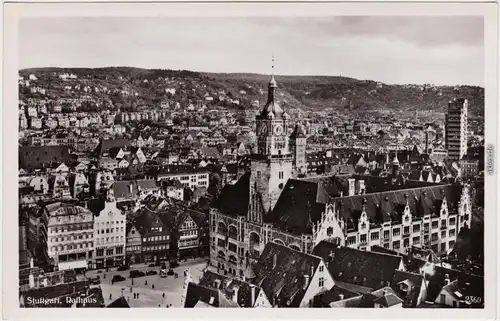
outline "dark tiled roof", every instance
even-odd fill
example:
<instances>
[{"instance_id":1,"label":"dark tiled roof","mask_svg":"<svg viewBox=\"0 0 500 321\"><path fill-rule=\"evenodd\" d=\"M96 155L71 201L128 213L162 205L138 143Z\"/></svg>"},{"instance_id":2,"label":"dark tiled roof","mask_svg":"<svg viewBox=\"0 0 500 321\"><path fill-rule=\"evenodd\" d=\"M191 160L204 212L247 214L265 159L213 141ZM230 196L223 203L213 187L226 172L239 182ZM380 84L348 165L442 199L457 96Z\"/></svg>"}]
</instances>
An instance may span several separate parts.
<instances>
[{"instance_id":1,"label":"dark tiled roof","mask_svg":"<svg viewBox=\"0 0 500 321\"><path fill-rule=\"evenodd\" d=\"M155 180L148 180L144 179L142 180L119 181L115 181L112 186L115 198L118 199L132 199L137 197L139 192L139 187L143 191L159 190L160 188ZM133 186L131 191L129 185Z\"/></svg>"},{"instance_id":2,"label":"dark tiled roof","mask_svg":"<svg viewBox=\"0 0 500 321\"><path fill-rule=\"evenodd\" d=\"M200 301L210 306L223 308L228 307L237 307L237 304L233 302L227 298L222 294L220 290L200 285L190 282L188 285L184 307L185 308L194 308Z\"/></svg>"},{"instance_id":3,"label":"dark tiled roof","mask_svg":"<svg viewBox=\"0 0 500 321\"><path fill-rule=\"evenodd\" d=\"M373 289L378 289L390 285L396 271L402 263L401 257L354 249L346 247L338 247L334 244L322 241L313 249L313 254L323 258L327 265L331 275L336 280L348 283L359 285Z\"/></svg>"},{"instance_id":4,"label":"dark tiled roof","mask_svg":"<svg viewBox=\"0 0 500 321\"><path fill-rule=\"evenodd\" d=\"M334 286L329 291L325 292L322 296L321 302L323 307L330 307L330 303L337 301L339 301L341 296L343 296L343 300L351 298L358 296L358 294L350 291L338 286Z\"/></svg>"},{"instance_id":5,"label":"dark tiled roof","mask_svg":"<svg viewBox=\"0 0 500 321\"><path fill-rule=\"evenodd\" d=\"M311 223L316 222L320 219L321 215L325 208L325 204L322 201L326 198L325 193L318 183L307 181L293 179L289 179L286 184L273 210L265 218L266 222L274 223L277 227L295 234L311 233L312 229Z\"/></svg>"},{"instance_id":6,"label":"dark tiled roof","mask_svg":"<svg viewBox=\"0 0 500 321\"><path fill-rule=\"evenodd\" d=\"M121 296L115 300L106 307L108 308L130 308L130 307L126 299L122 296Z\"/></svg>"},{"instance_id":7,"label":"dark tiled roof","mask_svg":"<svg viewBox=\"0 0 500 321\"><path fill-rule=\"evenodd\" d=\"M254 301L258 296L261 288L250 283L239 280L238 279L230 278L208 271L207 270L200 281L199 285L200 285L217 289L222 290L228 298L232 298L235 290L237 289L237 302L240 307L252 307L251 287L255 287L255 296Z\"/></svg>"},{"instance_id":8,"label":"dark tiled roof","mask_svg":"<svg viewBox=\"0 0 500 321\"><path fill-rule=\"evenodd\" d=\"M250 177L250 173L246 172L234 185L227 185L223 188L219 197L215 202L214 205L217 208L223 213L235 216L242 215L246 216L248 211L249 197Z\"/></svg>"},{"instance_id":9,"label":"dark tiled roof","mask_svg":"<svg viewBox=\"0 0 500 321\"><path fill-rule=\"evenodd\" d=\"M45 168L53 166L53 164L59 164L63 162L69 162L71 159L69 148L65 146L23 146L19 148L19 166L24 169L29 170Z\"/></svg>"},{"instance_id":10,"label":"dark tiled roof","mask_svg":"<svg viewBox=\"0 0 500 321\"><path fill-rule=\"evenodd\" d=\"M356 222L360 215L364 204L366 207L366 213L371 223L381 223L391 219L394 221L400 221L407 200L412 214L418 216L423 216L429 214L439 214L439 208L435 208L445 196L450 213L456 213L458 204L461 194L461 187L457 185L437 185L419 188L382 192L331 199L340 210L341 214L346 221L352 220Z\"/></svg>"},{"instance_id":11,"label":"dark tiled roof","mask_svg":"<svg viewBox=\"0 0 500 321\"><path fill-rule=\"evenodd\" d=\"M411 307L416 307L419 294L423 285L424 277L422 274L413 273L404 271L396 271L392 280L391 287L398 296L404 299L407 295L406 293L400 290L400 285L402 282L406 282L410 281L408 285L412 287L409 294L405 301L405 305Z\"/></svg>"},{"instance_id":12,"label":"dark tiled roof","mask_svg":"<svg viewBox=\"0 0 500 321\"><path fill-rule=\"evenodd\" d=\"M273 305L283 307L298 307L300 304L307 290L304 286L304 276L309 274L310 282L321 261L320 257L293 250L294 249L271 242L265 245L264 250L255 266L256 279L252 282L261 287L268 298ZM273 265L275 259L276 265Z\"/></svg>"},{"instance_id":13,"label":"dark tiled roof","mask_svg":"<svg viewBox=\"0 0 500 321\"><path fill-rule=\"evenodd\" d=\"M296 124L295 128L290 137L290 138L294 139L295 138L306 138L306 135L303 126L299 124Z\"/></svg>"},{"instance_id":14,"label":"dark tiled roof","mask_svg":"<svg viewBox=\"0 0 500 321\"><path fill-rule=\"evenodd\" d=\"M101 140L99 144L95 150L94 149L94 154L97 156L101 156L102 154L110 151L110 149L115 148L120 148L125 147L130 145L130 141L126 139L113 139L111 140Z\"/></svg>"}]
</instances>

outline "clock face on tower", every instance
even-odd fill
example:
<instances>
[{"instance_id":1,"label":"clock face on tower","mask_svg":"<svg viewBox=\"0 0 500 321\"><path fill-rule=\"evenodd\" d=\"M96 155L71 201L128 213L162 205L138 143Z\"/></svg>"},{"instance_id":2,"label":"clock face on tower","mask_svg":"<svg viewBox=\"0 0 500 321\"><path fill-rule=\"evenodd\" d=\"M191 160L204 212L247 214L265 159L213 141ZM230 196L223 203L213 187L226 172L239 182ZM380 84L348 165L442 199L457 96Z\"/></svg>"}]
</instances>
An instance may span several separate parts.
<instances>
[{"instance_id":1,"label":"clock face on tower","mask_svg":"<svg viewBox=\"0 0 500 321\"><path fill-rule=\"evenodd\" d=\"M261 124L259 131L260 135L266 135L267 133L267 126L265 124Z\"/></svg>"},{"instance_id":2,"label":"clock face on tower","mask_svg":"<svg viewBox=\"0 0 500 321\"><path fill-rule=\"evenodd\" d=\"M274 134L277 135L281 135L283 132L283 127L280 125L275 125L274 130Z\"/></svg>"}]
</instances>

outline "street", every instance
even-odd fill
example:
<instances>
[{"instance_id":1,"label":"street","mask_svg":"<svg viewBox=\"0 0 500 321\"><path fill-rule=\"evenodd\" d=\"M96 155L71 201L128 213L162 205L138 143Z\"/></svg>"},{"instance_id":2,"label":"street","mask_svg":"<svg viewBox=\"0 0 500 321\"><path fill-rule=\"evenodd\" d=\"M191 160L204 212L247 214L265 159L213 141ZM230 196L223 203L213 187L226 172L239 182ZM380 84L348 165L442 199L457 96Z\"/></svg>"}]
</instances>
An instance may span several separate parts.
<instances>
[{"instance_id":1,"label":"street","mask_svg":"<svg viewBox=\"0 0 500 321\"><path fill-rule=\"evenodd\" d=\"M201 258L186 262L182 262L180 266L174 269L174 272L178 273L178 278L172 275L162 278L159 276L160 267L149 267L145 264L135 265L128 270L124 271L118 271L114 268L106 273L105 270L93 270L86 273L87 278L99 276L101 280L101 286L106 306L123 294L131 307L160 307L164 308L168 305L174 307L181 307L181 297L184 292L184 284L185 280L184 271L190 269L191 275L191 279L197 282L202 275L202 271L206 266L206 258ZM136 278L133 279L133 286L129 274L131 270L137 270L145 272L148 270L154 270L159 274ZM111 281L114 275L120 275L127 278L123 281L111 284ZM139 299L134 299L134 293L139 293ZM151 287L154 283L154 289Z\"/></svg>"}]
</instances>

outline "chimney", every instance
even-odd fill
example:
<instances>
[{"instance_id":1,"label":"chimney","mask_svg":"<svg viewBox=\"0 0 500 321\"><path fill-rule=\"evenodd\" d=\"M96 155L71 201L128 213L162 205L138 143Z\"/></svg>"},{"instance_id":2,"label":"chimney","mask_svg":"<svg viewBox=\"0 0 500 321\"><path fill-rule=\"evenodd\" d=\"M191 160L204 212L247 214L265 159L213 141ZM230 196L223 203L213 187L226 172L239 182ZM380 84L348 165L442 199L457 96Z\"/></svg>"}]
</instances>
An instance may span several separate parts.
<instances>
[{"instance_id":1,"label":"chimney","mask_svg":"<svg viewBox=\"0 0 500 321\"><path fill-rule=\"evenodd\" d=\"M42 282L43 286L46 287L48 286L48 281L46 277L45 277Z\"/></svg>"},{"instance_id":2,"label":"chimney","mask_svg":"<svg viewBox=\"0 0 500 321\"><path fill-rule=\"evenodd\" d=\"M353 178L349 178L348 181L348 196L351 196L355 194L355 179Z\"/></svg>"},{"instance_id":3,"label":"chimney","mask_svg":"<svg viewBox=\"0 0 500 321\"><path fill-rule=\"evenodd\" d=\"M444 283L445 281L445 285L449 285L450 283L450 281L449 274L446 274L445 276Z\"/></svg>"},{"instance_id":4,"label":"chimney","mask_svg":"<svg viewBox=\"0 0 500 321\"><path fill-rule=\"evenodd\" d=\"M309 275L304 275L304 284L303 289L306 290L309 284Z\"/></svg>"},{"instance_id":5,"label":"chimney","mask_svg":"<svg viewBox=\"0 0 500 321\"><path fill-rule=\"evenodd\" d=\"M277 254L274 254L273 257L273 270L277 265Z\"/></svg>"},{"instance_id":6,"label":"chimney","mask_svg":"<svg viewBox=\"0 0 500 321\"><path fill-rule=\"evenodd\" d=\"M34 260L32 257L30 260L30 268L34 268Z\"/></svg>"},{"instance_id":7,"label":"chimney","mask_svg":"<svg viewBox=\"0 0 500 321\"><path fill-rule=\"evenodd\" d=\"M132 194L133 192L133 184L130 182L128 186L129 188L129 193Z\"/></svg>"},{"instance_id":8,"label":"chimney","mask_svg":"<svg viewBox=\"0 0 500 321\"><path fill-rule=\"evenodd\" d=\"M344 300L344 294L339 294L338 297L339 301Z\"/></svg>"},{"instance_id":9,"label":"chimney","mask_svg":"<svg viewBox=\"0 0 500 321\"><path fill-rule=\"evenodd\" d=\"M356 194L361 195L366 193L365 188L365 181L363 180L358 180L356 183Z\"/></svg>"},{"instance_id":10,"label":"chimney","mask_svg":"<svg viewBox=\"0 0 500 321\"><path fill-rule=\"evenodd\" d=\"M251 302L250 307L254 307L256 299L255 294L256 296L255 285L251 284L253 285L250 285L251 291Z\"/></svg>"},{"instance_id":11,"label":"chimney","mask_svg":"<svg viewBox=\"0 0 500 321\"><path fill-rule=\"evenodd\" d=\"M30 289L35 287L35 284L34 277L32 273L30 273L29 278L29 287Z\"/></svg>"},{"instance_id":12,"label":"chimney","mask_svg":"<svg viewBox=\"0 0 500 321\"><path fill-rule=\"evenodd\" d=\"M233 289L233 301L236 303L238 303L238 293L239 287L237 286L236 285Z\"/></svg>"}]
</instances>

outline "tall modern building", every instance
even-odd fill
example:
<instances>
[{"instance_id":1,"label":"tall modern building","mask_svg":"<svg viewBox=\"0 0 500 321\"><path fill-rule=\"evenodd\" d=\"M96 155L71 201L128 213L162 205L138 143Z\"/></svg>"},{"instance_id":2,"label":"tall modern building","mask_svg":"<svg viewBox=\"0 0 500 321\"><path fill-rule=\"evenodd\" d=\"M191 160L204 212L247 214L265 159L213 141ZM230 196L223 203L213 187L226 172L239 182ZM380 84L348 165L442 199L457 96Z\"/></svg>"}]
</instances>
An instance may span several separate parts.
<instances>
[{"instance_id":1,"label":"tall modern building","mask_svg":"<svg viewBox=\"0 0 500 321\"><path fill-rule=\"evenodd\" d=\"M446 136L446 148L448 152L448 160L459 160L467 153L467 123L468 103L466 99L455 99L449 102L448 108L448 112L446 115L445 128Z\"/></svg>"}]
</instances>

